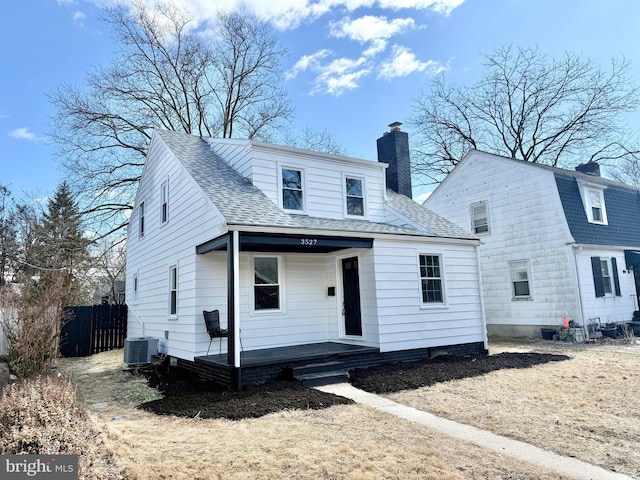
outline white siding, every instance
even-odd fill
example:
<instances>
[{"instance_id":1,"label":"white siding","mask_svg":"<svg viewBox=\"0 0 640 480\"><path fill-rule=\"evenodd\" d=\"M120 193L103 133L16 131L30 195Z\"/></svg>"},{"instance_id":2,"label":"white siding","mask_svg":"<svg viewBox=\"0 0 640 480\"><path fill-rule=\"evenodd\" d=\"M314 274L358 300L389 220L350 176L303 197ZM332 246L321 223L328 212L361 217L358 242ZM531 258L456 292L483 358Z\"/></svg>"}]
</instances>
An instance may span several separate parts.
<instances>
[{"instance_id":1,"label":"white siding","mask_svg":"<svg viewBox=\"0 0 640 480\"><path fill-rule=\"evenodd\" d=\"M533 333L536 326L561 324L564 315L576 320L579 315L577 288L574 280L571 248L566 245L572 242L552 172L510 160L479 152L472 152L425 202L425 206L471 232L471 203L487 201L490 233L480 236L483 244L480 248L482 278L487 322L490 326L499 324L505 333ZM531 297L527 300L513 300L509 261L529 260Z\"/></svg>"},{"instance_id":2,"label":"white siding","mask_svg":"<svg viewBox=\"0 0 640 480\"><path fill-rule=\"evenodd\" d=\"M366 219L378 222L385 221L384 202L385 175L384 165L378 162L310 154L288 149L282 149L276 146L268 148L263 145L252 150L247 150L247 145L226 140L210 141L213 149L244 176L251 179L254 185L277 205L282 206L279 174L282 166L304 170L306 179L304 189L305 214L316 217L341 219L345 217L344 175L364 179L366 213Z\"/></svg>"},{"instance_id":3,"label":"white siding","mask_svg":"<svg viewBox=\"0 0 640 480\"><path fill-rule=\"evenodd\" d=\"M283 255L281 278L282 284L281 300L283 309L276 312L252 312L251 293L253 282L252 255L240 254L240 325L243 350L250 350L300 344L342 340L342 301L340 269L340 258L358 255L360 259L361 295L363 319L363 337L359 339L350 336L348 341L376 346L378 337L374 283L371 270L372 265L370 249L341 255ZM226 253L212 253L198 256L196 262L198 293L196 332L196 355L205 354L209 343L209 339L202 318L202 310L220 310L222 328L227 327L227 278ZM222 339L222 346L215 338L211 350L226 352L226 339ZM328 287L336 287L336 296L328 296Z\"/></svg>"},{"instance_id":4,"label":"white siding","mask_svg":"<svg viewBox=\"0 0 640 480\"><path fill-rule=\"evenodd\" d=\"M480 342L486 341L482 313L476 252L474 246L407 242L376 240L374 245L375 255L375 278L378 294L377 307L378 311L380 347L381 351L390 351ZM424 306L421 301L420 276L418 258L420 254L441 255L446 301L444 305Z\"/></svg>"},{"instance_id":5,"label":"white siding","mask_svg":"<svg viewBox=\"0 0 640 480\"><path fill-rule=\"evenodd\" d=\"M632 272L626 270L623 250L581 248L576 254L576 264L580 281L580 289L584 320L587 321L592 318L599 317L602 324L610 322L617 322L630 321L632 312L637 310L635 285ZM603 297L596 297L591 262L593 256L599 257L603 260L616 257L621 296L616 296L613 286L613 272L611 276L613 294L607 294Z\"/></svg>"},{"instance_id":6,"label":"white siding","mask_svg":"<svg viewBox=\"0 0 640 480\"><path fill-rule=\"evenodd\" d=\"M196 315L196 259L195 246L221 234L222 217L160 139L156 136L150 148L129 228L127 259L127 274L128 298L133 298L133 275L138 275L138 288L137 301L129 302L129 321L128 336L146 335L161 339L161 346L165 352L178 357L189 359L193 358L195 330L200 327L202 314ZM169 267L176 264L178 271L178 311L175 319L170 319L168 314L169 282ZM167 224L161 225L160 186L167 178L169 183L169 218ZM145 204L145 235L141 238L138 234L138 205L142 200ZM144 322L144 332L140 321Z\"/></svg>"}]
</instances>

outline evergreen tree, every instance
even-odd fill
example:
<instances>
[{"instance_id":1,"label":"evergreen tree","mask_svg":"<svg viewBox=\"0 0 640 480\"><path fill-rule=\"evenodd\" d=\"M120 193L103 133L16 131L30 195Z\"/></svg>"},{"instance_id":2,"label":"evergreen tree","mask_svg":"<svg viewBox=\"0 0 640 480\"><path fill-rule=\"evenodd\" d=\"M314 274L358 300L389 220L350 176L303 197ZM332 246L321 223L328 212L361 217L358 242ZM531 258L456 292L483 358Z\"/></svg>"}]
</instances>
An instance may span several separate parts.
<instances>
[{"instance_id":1,"label":"evergreen tree","mask_svg":"<svg viewBox=\"0 0 640 480\"><path fill-rule=\"evenodd\" d=\"M47 209L44 213L39 230L38 240L39 246L37 254L40 260L37 264L43 268L40 277L40 282L43 287L59 285L61 293L62 306L82 303L83 299L82 288L78 280L79 275L87 265L89 241L83 235L83 231L81 213L74 199L68 184L64 181L57 189L53 198L49 200Z\"/></svg>"},{"instance_id":2,"label":"evergreen tree","mask_svg":"<svg viewBox=\"0 0 640 480\"><path fill-rule=\"evenodd\" d=\"M4 286L7 281L8 277L15 273L15 260L18 249L18 245L16 236L15 217L15 213L11 203L11 194L7 187L0 185L0 287Z\"/></svg>"}]
</instances>

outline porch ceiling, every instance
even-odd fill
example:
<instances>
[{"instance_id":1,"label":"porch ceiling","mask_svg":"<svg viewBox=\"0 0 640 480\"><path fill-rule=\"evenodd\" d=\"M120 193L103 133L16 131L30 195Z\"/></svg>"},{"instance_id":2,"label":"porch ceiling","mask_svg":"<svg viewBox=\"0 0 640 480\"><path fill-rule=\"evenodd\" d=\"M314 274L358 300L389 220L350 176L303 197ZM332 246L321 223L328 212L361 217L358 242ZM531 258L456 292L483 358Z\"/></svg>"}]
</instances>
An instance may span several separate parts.
<instances>
[{"instance_id":1,"label":"porch ceiling","mask_svg":"<svg viewBox=\"0 0 640 480\"><path fill-rule=\"evenodd\" d=\"M280 234L239 232L239 250L243 252L274 252L297 253L327 253L349 248L373 248L373 238L363 238L293 234ZM196 247L196 253L202 254L214 251L227 251L227 234L201 244Z\"/></svg>"}]
</instances>

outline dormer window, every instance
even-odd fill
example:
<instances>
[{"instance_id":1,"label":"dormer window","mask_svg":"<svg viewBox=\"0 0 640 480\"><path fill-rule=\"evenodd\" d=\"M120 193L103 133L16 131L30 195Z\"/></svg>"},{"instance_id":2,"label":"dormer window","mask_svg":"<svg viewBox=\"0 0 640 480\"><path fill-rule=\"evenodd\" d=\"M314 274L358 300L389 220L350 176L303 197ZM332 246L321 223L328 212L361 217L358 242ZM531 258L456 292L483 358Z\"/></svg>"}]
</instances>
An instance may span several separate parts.
<instances>
[{"instance_id":1,"label":"dormer window","mask_svg":"<svg viewBox=\"0 0 640 480\"><path fill-rule=\"evenodd\" d=\"M591 207L592 221L596 223L600 223L603 221L602 204L601 197L602 193L598 191L593 190L589 190L589 202Z\"/></svg>"},{"instance_id":2,"label":"dormer window","mask_svg":"<svg viewBox=\"0 0 640 480\"><path fill-rule=\"evenodd\" d=\"M304 211L303 182L302 170L287 168L282 168L281 172L282 190L282 208L286 210Z\"/></svg>"},{"instance_id":3,"label":"dormer window","mask_svg":"<svg viewBox=\"0 0 640 480\"><path fill-rule=\"evenodd\" d=\"M606 225L608 224L604 193L605 188L603 185L592 182L586 182L578 181L579 186L585 212L588 222L593 224Z\"/></svg>"},{"instance_id":4,"label":"dormer window","mask_svg":"<svg viewBox=\"0 0 640 480\"><path fill-rule=\"evenodd\" d=\"M363 180L358 178L349 177L345 177L346 208L346 213L350 216L364 216L365 212L364 195Z\"/></svg>"},{"instance_id":5,"label":"dormer window","mask_svg":"<svg viewBox=\"0 0 640 480\"><path fill-rule=\"evenodd\" d=\"M588 188L587 191L587 216L590 223L601 224L607 224L607 220L604 199L603 190L598 189Z\"/></svg>"}]
</instances>

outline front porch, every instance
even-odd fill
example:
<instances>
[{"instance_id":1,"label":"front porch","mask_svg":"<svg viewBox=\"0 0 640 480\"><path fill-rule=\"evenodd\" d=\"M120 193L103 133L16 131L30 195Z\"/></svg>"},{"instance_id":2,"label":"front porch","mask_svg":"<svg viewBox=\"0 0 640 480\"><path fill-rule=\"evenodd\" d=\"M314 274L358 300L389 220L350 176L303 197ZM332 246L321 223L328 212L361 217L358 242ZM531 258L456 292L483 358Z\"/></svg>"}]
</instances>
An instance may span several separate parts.
<instances>
[{"instance_id":1,"label":"front porch","mask_svg":"<svg viewBox=\"0 0 640 480\"><path fill-rule=\"evenodd\" d=\"M348 344L336 342L322 342L316 343L247 351L240 352L240 368L235 368L228 364L227 354L195 357L193 362L177 359L179 366L196 372L203 378L228 386L241 386L261 383L278 378L290 378L292 369L305 365L332 362L339 362L344 369L365 368L386 363L412 362L430 359L443 354L454 355L480 354L486 353L483 342L437 347L406 350L382 353L375 347Z\"/></svg>"}]
</instances>

